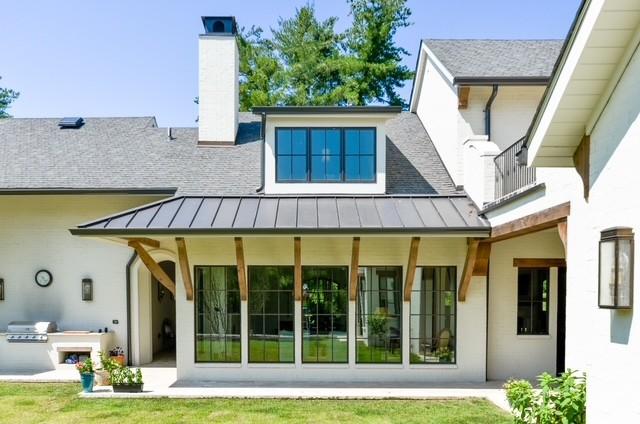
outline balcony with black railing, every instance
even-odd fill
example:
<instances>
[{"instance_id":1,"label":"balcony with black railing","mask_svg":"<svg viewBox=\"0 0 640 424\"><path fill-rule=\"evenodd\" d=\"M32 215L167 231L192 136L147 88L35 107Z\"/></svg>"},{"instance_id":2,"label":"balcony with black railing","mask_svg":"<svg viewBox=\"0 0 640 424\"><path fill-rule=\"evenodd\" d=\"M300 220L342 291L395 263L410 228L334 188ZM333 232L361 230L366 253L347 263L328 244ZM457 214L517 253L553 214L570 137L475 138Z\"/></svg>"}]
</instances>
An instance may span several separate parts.
<instances>
[{"instance_id":1,"label":"balcony with black railing","mask_svg":"<svg viewBox=\"0 0 640 424\"><path fill-rule=\"evenodd\" d=\"M527 139L522 138L499 154L494 158L495 168L495 190L494 195L496 200L515 192L536 182L536 173L535 168L528 167L518 159L518 155Z\"/></svg>"}]
</instances>

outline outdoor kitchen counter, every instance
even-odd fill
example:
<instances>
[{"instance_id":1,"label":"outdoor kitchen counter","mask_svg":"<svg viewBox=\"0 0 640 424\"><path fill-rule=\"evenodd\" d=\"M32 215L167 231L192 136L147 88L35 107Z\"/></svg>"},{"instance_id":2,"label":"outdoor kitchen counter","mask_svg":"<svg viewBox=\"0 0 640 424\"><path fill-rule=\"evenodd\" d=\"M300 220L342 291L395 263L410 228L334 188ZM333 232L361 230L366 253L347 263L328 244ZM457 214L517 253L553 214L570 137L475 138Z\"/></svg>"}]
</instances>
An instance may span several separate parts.
<instances>
[{"instance_id":1,"label":"outdoor kitchen counter","mask_svg":"<svg viewBox=\"0 0 640 424\"><path fill-rule=\"evenodd\" d=\"M65 354L72 352L77 353L90 353L93 360L99 363L99 352L108 350L112 348L113 333L77 332L63 332L49 333L47 342L30 342L24 343L8 342L6 338L7 332L0 332L0 370L52 370L72 366L64 363Z\"/></svg>"}]
</instances>

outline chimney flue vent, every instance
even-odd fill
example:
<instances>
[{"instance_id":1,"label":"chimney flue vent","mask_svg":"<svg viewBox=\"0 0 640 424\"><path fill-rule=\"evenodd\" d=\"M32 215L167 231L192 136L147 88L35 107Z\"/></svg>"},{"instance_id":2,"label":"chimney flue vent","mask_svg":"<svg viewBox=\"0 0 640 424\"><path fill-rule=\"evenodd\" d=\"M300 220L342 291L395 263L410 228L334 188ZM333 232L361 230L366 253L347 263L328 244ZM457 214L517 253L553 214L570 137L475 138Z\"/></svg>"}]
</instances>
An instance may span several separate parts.
<instances>
[{"instance_id":1,"label":"chimney flue vent","mask_svg":"<svg viewBox=\"0 0 640 424\"><path fill-rule=\"evenodd\" d=\"M237 33L237 29L236 22L234 17L221 17L203 16L202 19L206 34L234 35Z\"/></svg>"}]
</instances>

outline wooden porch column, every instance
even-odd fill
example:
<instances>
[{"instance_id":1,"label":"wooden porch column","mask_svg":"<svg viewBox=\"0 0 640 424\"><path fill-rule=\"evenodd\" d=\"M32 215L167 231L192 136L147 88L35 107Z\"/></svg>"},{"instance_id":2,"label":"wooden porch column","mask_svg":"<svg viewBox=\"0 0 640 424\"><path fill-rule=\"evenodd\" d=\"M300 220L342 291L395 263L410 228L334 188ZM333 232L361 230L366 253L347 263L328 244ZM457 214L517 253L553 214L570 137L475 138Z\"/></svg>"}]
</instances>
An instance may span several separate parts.
<instances>
[{"instance_id":1,"label":"wooden porch column","mask_svg":"<svg viewBox=\"0 0 640 424\"><path fill-rule=\"evenodd\" d=\"M161 284L175 296L175 283L143 247L141 242L136 240L128 241L128 245L136 250L137 254L150 272Z\"/></svg>"},{"instance_id":2,"label":"wooden porch column","mask_svg":"<svg viewBox=\"0 0 640 424\"><path fill-rule=\"evenodd\" d=\"M404 288L404 301L411 301L411 294L414 281L417 261L418 252L420 243L420 237L412 237L411 242L408 261L406 278Z\"/></svg>"},{"instance_id":3,"label":"wooden porch column","mask_svg":"<svg viewBox=\"0 0 640 424\"><path fill-rule=\"evenodd\" d=\"M234 237L236 255L238 278L240 292L240 296L242 301L246 301L248 297L247 294L248 290L246 274L245 267L245 263L243 245L243 241L241 237Z\"/></svg>"},{"instance_id":4,"label":"wooden porch column","mask_svg":"<svg viewBox=\"0 0 640 424\"><path fill-rule=\"evenodd\" d=\"M294 297L295 301L301 301L302 297L302 281L301 258L301 241L300 237L294 237Z\"/></svg>"},{"instance_id":5,"label":"wooden porch column","mask_svg":"<svg viewBox=\"0 0 640 424\"><path fill-rule=\"evenodd\" d=\"M186 298L189 302L193 300L193 286L191 276L190 269L186 247L186 243L183 237L177 237L176 242L178 253L179 264L180 266L182 278L185 289L186 294Z\"/></svg>"},{"instance_id":6,"label":"wooden porch column","mask_svg":"<svg viewBox=\"0 0 640 424\"><path fill-rule=\"evenodd\" d=\"M354 237L352 244L352 252L350 272L349 298L351 301L355 301L358 287L358 277L359 259L360 237Z\"/></svg>"}]
</instances>

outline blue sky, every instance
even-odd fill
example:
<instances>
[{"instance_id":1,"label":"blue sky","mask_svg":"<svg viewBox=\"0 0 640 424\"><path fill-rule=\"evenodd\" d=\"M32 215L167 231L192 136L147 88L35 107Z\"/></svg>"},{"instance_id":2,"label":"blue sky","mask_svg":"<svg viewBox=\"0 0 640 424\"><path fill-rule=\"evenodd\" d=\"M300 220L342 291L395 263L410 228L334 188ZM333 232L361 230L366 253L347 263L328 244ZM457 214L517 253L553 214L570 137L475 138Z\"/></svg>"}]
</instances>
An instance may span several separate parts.
<instances>
[{"instance_id":1,"label":"blue sky","mask_svg":"<svg viewBox=\"0 0 640 424\"><path fill-rule=\"evenodd\" d=\"M200 15L234 15L241 26L257 25L266 29L275 26L279 17L291 17L295 7L306 4L308 0L236 0L232 1L176 0L63 0L3 1L0 34L2 46L0 53L0 86L12 88L21 92L21 96L9 112L18 117L101 116L156 116L160 126L194 126L198 108L192 102L197 93L197 35L202 31ZM410 68L414 68L420 38L565 38L581 0L409 0L414 25L398 33L397 42L413 54L404 61ZM339 16L338 28L343 29L350 24L346 0L316 0L315 5L321 19L332 15ZM410 93L410 81L401 92L407 98Z\"/></svg>"}]
</instances>

